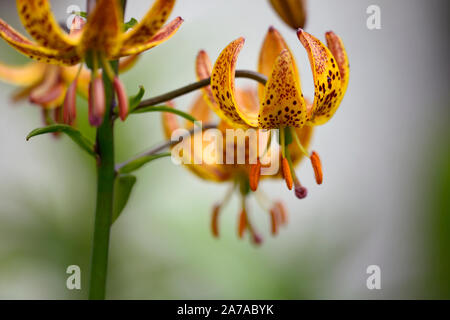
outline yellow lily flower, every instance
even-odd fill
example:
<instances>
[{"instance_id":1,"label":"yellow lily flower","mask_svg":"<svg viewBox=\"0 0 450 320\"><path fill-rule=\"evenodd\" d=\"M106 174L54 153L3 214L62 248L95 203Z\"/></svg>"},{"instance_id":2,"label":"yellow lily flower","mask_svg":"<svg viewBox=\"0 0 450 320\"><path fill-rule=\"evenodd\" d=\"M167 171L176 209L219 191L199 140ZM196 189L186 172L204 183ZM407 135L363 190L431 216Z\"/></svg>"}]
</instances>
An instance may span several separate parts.
<instances>
[{"instance_id":1,"label":"yellow lily flower","mask_svg":"<svg viewBox=\"0 0 450 320\"><path fill-rule=\"evenodd\" d=\"M259 108L250 108L240 105L234 88L236 61L239 53L244 43L244 39L240 38L230 43L222 52L216 61L212 72L211 83L212 97L216 103L217 113L226 121L232 125L256 127L267 129L280 129L280 144L282 148L282 162L284 177L290 190L297 180L290 164L291 160L285 141L286 129L293 135L301 151L311 159L315 174L317 183L322 184L322 170L319 156L315 152L309 154L299 140L295 129L324 124L332 117L337 110L347 88L349 76L349 65L347 56L341 39L331 31L326 33L328 48L316 38L300 29L296 32L300 41L307 51L313 73L315 88L314 100L312 104L307 103L301 90L299 76L295 60L290 50L281 35L271 26L261 51L258 71L268 76L268 80L264 88L260 86L259 91L260 104Z\"/></svg>"},{"instance_id":2,"label":"yellow lily flower","mask_svg":"<svg viewBox=\"0 0 450 320\"><path fill-rule=\"evenodd\" d=\"M271 200L259 190L251 186L255 179L259 179L259 172L255 173L254 167L261 169L261 162L256 166L248 164L252 146L247 143L243 146L234 141L232 146L235 151L239 148L245 147L245 164L231 164L221 163L215 155L207 154L209 140L203 131L195 132L185 141L191 146L191 154L182 154L185 167L202 179L218 183L229 183L233 185L226 194L223 201L213 207L211 221L212 234L216 237L220 236L218 224L220 212L228 201L235 187L239 186L241 198L241 209L238 220L238 236L242 238L245 231L249 232L253 244L260 244L263 239L251 222L246 203L249 196L254 195L264 210L270 214L271 232L274 235L278 233L279 226L287 224L287 211L281 202ZM212 95L211 87L207 86L203 89L203 97L198 95L189 111L192 116L203 123L211 122L212 110L217 112L219 109ZM199 80L211 77L212 67L208 55L203 51L199 51L196 62L196 73ZM236 95L241 105L250 110L258 107L256 91L251 89L242 89L236 88ZM171 113L162 113L164 135L170 140L173 131L180 128L175 115ZM303 144L307 146L312 135L312 127L308 126L297 130ZM293 164L297 164L304 155L295 144L288 147L291 152ZM217 127L225 137L225 130L231 128L237 128L222 119ZM192 147L199 138L202 142L202 149ZM300 199L306 196L306 189L298 190ZM192 129L192 124L187 121L183 128ZM194 159L208 159L199 164ZM226 151L226 141L224 141L223 150ZM276 176L278 177L282 174L280 170ZM226 158L225 153L220 159ZM262 139L267 139L267 136L262 136ZM271 176L262 175L262 178Z\"/></svg>"},{"instance_id":3,"label":"yellow lily flower","mask_svg":"<svg viewBox=\"0 0 450 320\"><path fill-rule=\"evenodd\" d=\"M270 0L271 5L278 14L287 25L296 30L299 28L304 28L306 20L306 0Z\"/></svg>"},{"instance_id":4,"label":"yellow lily flower","mask_svg":"<svg viewBox=\"0 0 450 320\"><path fill-rule=\"evenodd\" d=\"M114 88L118 98L119 117L124 120L128 113L128 105L123 85L110 67L109 60L116 60L122 57L138 54L155 46L169 39L179 28L183 20L178 17L163 27L175 3L175 0L157 0L141 21L129 31L123 32L123 13L118 0L98 0L95 7L89 15L86 22L79 17L74 20L75 29L69 34L65 33L58 24L51 11L49 0L17 0L17 7L20 18L25 28L35 41L31 41L16 31L0 18L0 36L15 49L33 59L50 64L68 66L77 65L89 57L93 71L88 91L89 99L89 120L91 125L98 126L102 123L105 111L103 83L97 72L100 62L107 75L114 84ZM65 105L71 105L75 103L76 80L68 89Z\"/></svg>"},{"instance_id":5,"label":"yellow lily flower","mask_svg":"<svg viewBox=\"0 0 450 320\"><path fill-rule=\"evenodd\" d=\"M72 36L62 30L52 13L49 0L17 0L17 7L20 18L25 28L35 41L31 41L8 25L4 20L0 19L0 35L3 39L20 52L33 59L47 63L63 65L74 65L80 63L85 57L87 51L92 51L102 55L109 60L114 60L122 57L140 53L153 47L169 39L179 28L183 20L179 16L164 27L161 27L167 19L174 5L175 0L157 0L141 21L129 31L123 32L123 19L119 1L113 0L98 0L95 8L88 18L86 25L78 32Z\"/></svg>"}]
</instances>

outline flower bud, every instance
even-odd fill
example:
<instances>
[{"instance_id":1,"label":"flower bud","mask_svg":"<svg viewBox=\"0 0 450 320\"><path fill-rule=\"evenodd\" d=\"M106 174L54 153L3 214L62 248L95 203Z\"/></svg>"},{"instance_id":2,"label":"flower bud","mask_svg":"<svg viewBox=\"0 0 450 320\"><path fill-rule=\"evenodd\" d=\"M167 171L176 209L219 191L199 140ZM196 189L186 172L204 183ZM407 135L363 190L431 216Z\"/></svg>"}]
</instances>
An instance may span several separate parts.
<instances>
[{"instance_id":1,"label":"flower bud","mask_svg":"<svg viewBox=\"0 0 450 320\"><path fill-rule=\"evenodd\" d=\"M299 28L304 28L306 20L306 0L269 0L272 6L285 23L295 30Z\"/></svg>"},{"instance_id":2,"label":"flower bud","mask_svg":"<svg viewBox=\"0 0 450 320\"><path fill-rule=\"evenodd\" d=\"M129 108L128 98L123 84L117 76L115 76L113 81L114 89L117 95L118 103L119 116L123 122L125 120L128 114Z\"/></svg>"},{"instance_id":3,"label":"flower bud","mask_svg":"<svg viewBox=\"0 0 450 320\"><path fill-rule=\"evenodd\" d=\"M97 127L101 125L103 121L103 117L105 113L106 108L105 107L105 98L104 87L103 82L101 77L96 77L93 82L90 83L89 92L89 121L91 125Z\"/></svg>"},{"instance_id":4,"label":"flower bud","mask_svg":"<svg viewBox=\"0 0 450 320\"><path fill-rule=\"evenodd\" d=\"M64 123L69 125L73 124L74 121L76 117L76 96L77 84L77 80L74 80L70 85L68 89L67 90L63 106L63 119Z\"/></svg>"}]
</instances>

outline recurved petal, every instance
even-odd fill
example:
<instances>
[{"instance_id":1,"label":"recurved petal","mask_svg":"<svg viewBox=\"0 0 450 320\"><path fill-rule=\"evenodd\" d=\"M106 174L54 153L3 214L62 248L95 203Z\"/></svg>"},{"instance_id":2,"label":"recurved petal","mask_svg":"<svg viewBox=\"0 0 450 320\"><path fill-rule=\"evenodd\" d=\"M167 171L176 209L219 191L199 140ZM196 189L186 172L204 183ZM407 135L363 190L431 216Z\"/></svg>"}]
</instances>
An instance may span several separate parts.
<instances>
[{"instance_id":1,"label":"recurved petal","mask_svg":"<svg viewBox=\"0 0 450 320\"><path fill-rule=\"evenodd\" d=\"M0 19L0 36L9 44L17 50L32 59L50 64L67 65L73 65L79 62L80 58L76 54L75 50L71 50L63 54L56 50L46 48L30 41L6 23L4 20Z\"/></svg>"},{"instance_id":2,"label":"recurved petal","mask_svg":"<svg viewBox=\"0 0 450 320\"><path fill-rule=\"evenodd\" d=\"M36 41L36 42L44 47L64 52L71 50L77 42L70 38L68 34L63 31L55 19L51 10L50 1L46 0L17 0L17 7L20 19L21 19L22 23L27 31Z\"/></svg>"},{"instance_id":3,"label":"recurved petal","mask_svg":"<svg viewBox=\"0 0 450 320\"><path fill-rule=\"evenodd\" d=\"M341 79L342 89L341 100L344 95L348 85L349 77L349 64L348 57L341 38L331 31L330 31L325 34L327 45L329 49L333 55L337 63L339 70Z\"/></svg>"},{"instance_id":4,"label":"recurved petal","mask_svg":"<svg viewBox=\"0 0 450 320\"><path fill-rule=\"evenodd\" d=\"M272 73L274 64L277 58L280 54L282 50L286 49L290 51L293 58L292 53L289 48L284 39L281 35L275 28L271 26L268 31L260 51L258 66L258 72L263 74L269 77ZM264 86L258 83L258 94L260 101L263 101L264 95ZM297 75L297 80L300 86L300 80L295 60L296 59L292 58L296 75Z\"/></svg>"},{"instance_id":5,"label":"recurved petal","mask_svg":"<svg viewBox=\"0 0 450 320\"><path fill-rule=\"evenodd\" d=\"M306 5L305 0L269 0L275 10L283 20L287 24L294 29L303 28L305 24L306 20Z\"/></svg>"},{"instance_id":6,"label":"recurved petal","mask_svg":"<svg viewBox=\"0 0 450 320\"><path fill-rule=\"evenodd\" d=\"M141 21L134 27L131 30L124 34L123 43L124 46L129 48L141 45L147 43L160 29L168 18L172 10L176 0L156 0L152 7L149 10Z\"/></svg>"},{"instance_id":7,"label":"recurved petal","mask_svg":"<svg viewBox=\"0 0 450 320\"><path fill-rule=\"evenodd\" d=\"M309 123L315 125L320 125L325 123L331 118L338 108L342 93L342 88L341 77L337 63L329 49L321 42L316 38L299 28L297 34L301 42L307 51L310 62L314 80L315 93L312 108L308 111Z\"/></svg>"},{"instance_id":8,"label":"recurved petal","mask_svg":"<svg viewBox=\"0 0 450 320\"><path fill-rule=\"evenodd\" d=\"M16 85L23 86L31 86L36 84L41 81L44 76L46 65L42 63L31 62L25 65L15 66L10 66L0 63L0 80L9 83Z\"/></svg>"},{"instance_id":9,"label":"recurved petal","mask_svg":"<svg viewBox=\"0 0 450 320\"><path fill-rule=\"evenodd\" d=\"M127 43L124 44L120 52L120 56L125 56L133 54L137 54L150 49L166 41L172 37L177 31L183 22L184 21L181 17L177 17L165 26L160 29L157 33L152 36L146 38L142 37L142 41L140 42L136 41Z\"/></svg>"},{"instance_id":10,"label":"recurved petal","mask_svg":"<svg viewBox=\"0 0 450 320\"><path fill-rule=\"evenodd\" d=\"M202 179L220 182L228 180L231 178L231 173L232 167L223 165L213 162L209 164L204 161L200 164L194 164L194 159L199 159L203 158L203 153L209 142L205 140L202 144L202 148L198 147L194 147L194 142L198 139L203 139L203 132L198 132L183 139L183 143L189 143L191 147L190 153L182 155L183 159L183 164L192 172ZM162 124L164 133L167 139L170 139L173 131L180 128L175 114L171 113L162 113ZM173 107L172 103L167 105Z\"/></svg>"},{"instance_id":11,"label":"recurved petal","mask_svg":"<svg viewBox=\"0 0 450 320\"><path fill-rule=\"evenodd\" d=\"M231 43L222 51L213 68L213 71L211 79L211 87L216 102L219 106L217 113L223 120L227 121L230 125L244 127L249 126L257 126L257 118L252 118L241 110L235 99L235 70L237 57L243 45L245 40L241 37Z\"/></svg>"},{"instance_id":12,"label":"recurved petal","mask_svg":"<svg viewBox=\"0 0 450 320\"><path fill-rule=\"evenodd\" d=\"M260 127L266 129L270 129L288 126L301 127L306 123L306 106L301 89L297 80L297 76L293 61L293 57L289 51L285 49L279 55L274 64L273 71L266 84L265 89L264 99L261 104L260 113L258 119Z\"/></svg>"},{"instance_id":13,"label":"recurved petal","mask_svg":"<svg viewBox=\"0 0 450 320\"><path fill-rule=\"evenodd\" d=\"M122 73L127 71L133 67L136 63L139 57L139 55L137 54L135 55L131 55L123 58L119 60L119 73Z\"/></svg>"},{"instance_id":14,"label":"recurved petal","mask_svg":"<svg viewBox=\"0 0 450 320\"><path fill-rule=\"evenodd\" d=\"M88 16L88 20L83 28L83 32L81 38L80 43L77 47L78 52L82 56L89 50L93 50L105 53L108 58L115 57L119 52L121 45L120 37L122 32L123 18L122 10L119 6L119 1L103 0L97 0L96 5L92 13Z\"/></svg>"},{"instance_id":15,"label":"recurved petal","mask_svg":"<svg viewBox=\"0 0 450 320\"><path fill-rule=\"evenodd\" d=\"M205 100L202 95L198 95L194 102L189 111L189 114L199 121L200 121L204 124L210 121L211 117L211 110L209 106ZM186 120L185 123L185 128L189 128L187 129L193 128L193 123L190 121Z\"/></svg>"},{"instance_id":16,"label":"recurved petal","mask_svg":"<svg viewBox=\"0 0 450 320\"><path fill-rule=\"evenodd\" d=\"M196 68L195 66L196 71L197 79L202 80L211 77L212 71L212 65L209 57L206 51L202 50L197 54L196 61ZM215 99L210 85L209 85L202 88L203 97L209 107L218 115L220 111L219 106Z\"/></svg>"}]
</instances>

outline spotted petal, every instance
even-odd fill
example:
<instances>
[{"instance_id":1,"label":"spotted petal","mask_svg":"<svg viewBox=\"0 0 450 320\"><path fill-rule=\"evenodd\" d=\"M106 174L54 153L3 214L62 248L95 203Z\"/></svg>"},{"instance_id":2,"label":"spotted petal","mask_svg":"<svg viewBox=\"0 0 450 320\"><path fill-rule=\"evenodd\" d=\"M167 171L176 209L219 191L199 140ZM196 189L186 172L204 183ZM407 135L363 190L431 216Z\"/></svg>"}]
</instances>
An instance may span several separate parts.
<instances>
[{"instance_id":1,"label":"spotted petal","mask_svg":"<svg viewBox=\"0 0 450 320\"><path fill-rule=\"evenodd\" d=\"M268 31L260 51L258 66L258 72L263 74L269 77L273 70L273 66L277 58L280 54L282 50L286 49L290 52L292 57L293 57L292 53L284 39L281 35L275 28L271 26ZM264 95L264 87L261 83L258 86L258 94L260 101L263 101ZM294 58L292 58L293 64L294 69L296 74L298 82L300 86L300 80L298 71L296 63Z\"/></svg>"},{"instance_id":2,"label":"spotted petal","mask_svg":"<svg viewBox=\"0 0 450 320\"><path fill-rule=\"evenodd\" d=\"M36 84L41 81L44 76L46 66L42 63L31 62L25 65L17 66L11 66L5 65L0 63L0 80L9 83L21 86L32 86Z\"/></svg>"},{"instance_id":3,"label":"spotted petal","mask_svg":"<svg viewBox=\"0 0 450 320\"><path fill-rule=\"evenodd\" d=\"M83 33L78 48L78 53L82 56L89 50L99 51L105 53L108 58L115 57L119 52L121 44L120 38L123 22L122 11L117 0L97 0L97 3L92 13L88 16L88 20L83 28Z\"/></svg>"},{"instance_id":4,"label":"spotted petal","mask_svg":"<svg viewBox=\"0 0 450 320\"><path fill-rule=\"evenodd\" d=\"M72 39L62 30L54 17L50 7L50 1L46 0L17 0L17 7L20 19L28 32L36 41L39 44L47 48L53 49L64 52L72 50L77 42Z\"/></svg>"},{"instance_id":5,"label":"spotted petal","mask_svg":"<svg viewBox=\"0 0 450 320\"><path fill-rule=\"evenodd\" d=\"M235 70L237 57L243 45L245 40L241 37L231 43L222 51L213 68L213 73L211 79L211 87L216 102L219 106L217 113L222 119L232 126L245 127L249 125L252 126L257 126L257 114L246 114L238 105L235 98Z\"/></svg>"},{"instance_id":6,"label":"spotted petal","mask_svg":"<svg viewBox=\"0 0 450 320\"><path fill-rule=\"evenodd\" d=\"M41 61L46 63L64 65L73 65L79 62L80 58L76 54L74 51L70 51L63 54L56 50L46 48L35 43L29 40L18 32L13 28L7 24L4 20L0 19L0 36L9 44L17 50L27 56L38 61Z\"/></svg>"},{"instance_id":7,"label":"spotted petal","mask_svg":"<svg viewBox=\"0 0 450 320\"><path fill-rule=\"evenodd\" d=\"M338 104L340 103L346 91L348 85L349 77L349 64L348 57L341 38L331 31L330 31L325 34L327 45L334 57L337 63L339 70L341 79L342 89L342 93Z\"/></svg>"},{"instance_id":8,"label":"spotted petal","mask_svg":"<svg viewBox=\"0 0 450 320\"><path fill-rule=\"evenodd\" d=\"M156 34L146 37L140 37L141 41L131 41L130 39L124 43L122 48L120 52L120 56L124 56L141 53L142 52L150 49L171 38L177 31L183 22L184 21L181 17L177 17L165 26L160 29Z\"/></svg>"},{"instance_id":9,"label":"spotted petal","mask_svg":"<svg viewBox=\"0 0 450 320\"><path fill-rule=\"evenodd\" d=\"M293 62L293 58L290 52L285 48L277 58L273 67L273 71L266 84L264 99L261 104L261 108L259 118L259 126L265 129L270 129L288 126L301 127L306 123L306 105L297 79L297 72Z\"/></svg>"},{"instance_id":10,"label":"spotted petal","mask_svg":"<svg viewBox=\"0 0 450 320\"><path fill-rule=\"evenodd\" d=\"M337 63L329 49L321 42L316 38L304 31L299 29L297 33L298 37L308 53L314 80L315 95L312 107L309 111L309 123L313 125L320 125L325 123L331 118L338 108L342 93L342 88L341 77Z\"/></svg>"}]
</instances>

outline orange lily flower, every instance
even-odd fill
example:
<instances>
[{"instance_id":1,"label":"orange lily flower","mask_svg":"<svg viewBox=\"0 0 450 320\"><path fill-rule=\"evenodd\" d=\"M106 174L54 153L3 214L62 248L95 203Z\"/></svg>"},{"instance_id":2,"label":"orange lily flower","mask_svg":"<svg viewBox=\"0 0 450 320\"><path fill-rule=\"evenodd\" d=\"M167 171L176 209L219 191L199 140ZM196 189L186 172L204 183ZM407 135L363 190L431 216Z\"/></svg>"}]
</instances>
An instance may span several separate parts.
<instances>
[{"instance_id":1,"label":"orange lily flower","mask_svg":"<svg viewBox=\"0 0 450 320\"><path fill-rule=\"evenodd\" d=\"M31 41L12 28L4 20L0 19L0 36L15 49L33 59L50 64L69 66L76 65L87 59L91 65L93 70L89 94L89 117L91 124L97 126L101 124L105 113L103 85L97 71L100 62L107 75L114 84L119 103L119 113L122 120L127 116L128 106L126 102L124 88L110 67L109 61L118 59L126 56L135 55L152 48L170 38L178 29L183 21L179 16L163 27L175 3L175 0L157 0L141 21L131 30L124 32L123 21L123 14L118 0L98 0L94 9L89 15L86 24L79 16L74 20L75 30L69 34L65 33L58 24L51 11L49 0L17 0L18 13L25 28L35 41ZM69 89L66 99L68 104L73 104L76 88L76 80Z\"/></svg>"},{"instance_id":2,"label":"orange lily flower","mask_svg":"<svg viewBox=\"0 0 450 320\"><path fill-rule=\"evenodd\" d=\"M241 105L234 88L236 60L239 52L243 46L244 39L240 38L232 42L222 51L213 68L211 81L212 97L215 101L218 114L231 125L255 127L267 129L280 129L280 144L282 151L282 159L283 175L290 190L293 184L297 185L298 179L295 175L289 150L286 146L290 144L288 137L295 141L302 153L309 157L313 166L317 183L321 184L323 179L320 159L316 152L309 154L296 133L296 129L300 129L326 123L336 112L342 100L348 84L349 74L349 65L347 56L341 39L331 31L326 33L328 48L316 38L300 29L296 33L308 53L315 85L315 92L313 104L309 104L304 97L300 85L300 80L295 60L290 50L281 36L272 26L266 38L260 55L259 66L259 71L269 77L265 87L260 86L259 90L260 106L250 109L245 106Z\"/></svg>"},{"instance_id":3,"label":"orange lily flower","mask_svg":"<svg viewBox=\"0 0 450 320\"><path fill-rule=\"evenodd\" d=\"M247 206L247 200L250 195L254 195L263 209L270 214L271 234L276 235L280 226L287 224L287 212L283 204L279 201L271 201L262 191L252 187L252 183L260 178L259 171L255 173L255 167L261 169L260 161L256 166L248 164L252 146L247 143L243 146L233 141L233 149L245 148L246 164L231 164L223 163L217 158L217 154L212 155L207 153L208 139L205 132L197 131L185 140L191 147L191 155L183 154L183 162L188 169L202 179L218 183L231 183L232 185L221 202L215 205L212 210L211 225L212 235L219 237L219 215L236 188L240 189L241 203L241 208L238 220L238 235L241 239L246 231L250 233L250 238L254 244L262 243L262 238L251 221ZM212 114L211 110L217 111L218 107L212 95L212 89L208 86L203 89L203 96L198 96L191 107L189 113L196 119L205 123L211 122ZM199 80L211 77L212 67L208 55L203 51L199 51L196 62L196 72ZM242 106L249 109L253 109L258 107L256 91L248 89L243 90L238 88L236 94ZM180 128L175 115L171 113L163 113L163 129L166 137L170 139L174 130ZM308 146L312 133L312 127L306 127L298 130L302 143ZM294 166L300 161L303 155L296 145L289 145ZM225 136L225 130L237 126L231 126L222 119L217 127ZM257 144L265 145L268 136L259 136ZM193 144L200 139L202 140L202 149L193 148ZM306 196L306 189L302 187L301 194L300 198ZM192 128L192 124L187 121L184 127L188 129ZM195 159L208 159L200 163L195 163ZM222 149L226 150L226 140ZM259 139L263 138L264 142L260 143ZM227 156L223 153L222 159ZM262 178L271 176L262 175ZM277 176L281 175L281 171Z\"/></svg>"}]
</instances>

